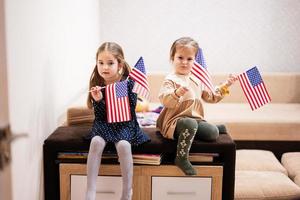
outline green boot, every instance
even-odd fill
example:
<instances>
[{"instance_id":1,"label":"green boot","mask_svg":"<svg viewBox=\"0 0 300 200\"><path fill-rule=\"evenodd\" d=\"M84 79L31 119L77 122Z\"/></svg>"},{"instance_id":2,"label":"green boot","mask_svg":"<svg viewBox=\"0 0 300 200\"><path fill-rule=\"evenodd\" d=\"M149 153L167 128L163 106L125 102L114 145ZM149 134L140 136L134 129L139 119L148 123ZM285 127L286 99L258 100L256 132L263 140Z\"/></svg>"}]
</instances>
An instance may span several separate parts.
<instances>
[{"instance_id":1,"label":"green boot","mask_svg":"<svg viewBox=\"0 0 300 200\"><path fill-rule=\"evenodd\" d=\"M177 151L175 161L175 165L176 165L187 175L196 175L197 173L188 159L189 152L195 135L197 130L197 122L194 123L194 121L188 121L189 126L188 127L188 128L181 130L178 136ZM186 120L185 123L183 124L186 124Z\"/></svg>"}]
</instances>

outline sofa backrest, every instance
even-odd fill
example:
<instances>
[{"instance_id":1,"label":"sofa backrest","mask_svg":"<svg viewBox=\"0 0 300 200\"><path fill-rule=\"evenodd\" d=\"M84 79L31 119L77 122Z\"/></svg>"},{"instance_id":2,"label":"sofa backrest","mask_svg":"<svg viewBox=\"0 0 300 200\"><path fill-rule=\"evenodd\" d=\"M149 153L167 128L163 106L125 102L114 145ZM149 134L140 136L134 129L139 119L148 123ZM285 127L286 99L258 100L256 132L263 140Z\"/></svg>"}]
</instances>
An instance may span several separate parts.
<instances>
[{"instance_id":1,"label":"sofa backrest","mask_svg":"<svg viewBox=\"0 0 300 200\"><path fill-rule=\"evenodd\" d=\"M300 89L298 88L300 85L300 73L266 73L262 75L263 79L273 103L300 103ZM160 73L153 73L148 75L149 86L151 91L150 100L152 102L159 102L158 95L161 86L166 74ZM230 88L230 95L226 97L221 101L224 103L246 103L247 101L245 96L238 81ZM217 85L221 83L227 79L228 75L226 74L212 74L213 84Z\"/></svg>"}]
</instances>

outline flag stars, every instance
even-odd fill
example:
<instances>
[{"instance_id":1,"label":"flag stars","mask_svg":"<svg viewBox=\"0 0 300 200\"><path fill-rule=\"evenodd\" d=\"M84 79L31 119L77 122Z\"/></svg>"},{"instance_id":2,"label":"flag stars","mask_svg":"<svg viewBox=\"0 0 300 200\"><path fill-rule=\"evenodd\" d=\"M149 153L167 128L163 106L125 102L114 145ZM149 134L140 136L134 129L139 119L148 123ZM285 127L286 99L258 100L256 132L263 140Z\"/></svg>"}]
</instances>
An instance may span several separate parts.
<instances>
[{"instance_id":1,"label":"flag stars","mask_svg":"<svg viewBox=\"0 0 300 200\"><path fill-rule=\"evenodd\" d=\"M197 52L196 57L195 59L197 63L199 63L202 67L206 68L206 62L204 58L202 49L200 47Z\"/></svg>"},{"instance_id":2,"label":"flag stars","mask_svg":"<svg viewBox=\"0 0 300 200\"><path fill-rule=\"evenodd\" d=\"M254 67L250 69L246 72L252 86L254 87L258 85L263 82L262 79L262 78L257 68L258 67Z\"/></svg>"}]
</instances>

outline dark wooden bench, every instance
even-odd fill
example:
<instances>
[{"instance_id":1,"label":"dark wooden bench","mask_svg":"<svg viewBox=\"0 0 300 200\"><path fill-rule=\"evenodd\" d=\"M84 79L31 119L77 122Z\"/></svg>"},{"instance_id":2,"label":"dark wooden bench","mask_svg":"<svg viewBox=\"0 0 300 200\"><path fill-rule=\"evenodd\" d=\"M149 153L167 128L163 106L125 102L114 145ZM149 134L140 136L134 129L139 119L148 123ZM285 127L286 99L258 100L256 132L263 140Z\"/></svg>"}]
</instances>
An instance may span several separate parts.
<instances>
[{"instance_id":1,"label":"dark wooden bench","mask_svg":"<svg viewBox=\"0 0 300 200\"><path fill-rule=\"evenodd\" d=\"M61 161L57 157L58 152L88 151L90 141L84 139L90 130L90 126L67 126L63 127L58 127L44 142L43 148L44 158L44 176L45 200L60 199L59 192L59 165ZM220 155L214 159L213 163L200 163L203 165L219 165L223 166L222 199L233 199L234 197L235 160L235 151L236 147L234 142L228 134L225 133L220 135L216 142L212 142L194 141L190 152L213 153L217 153ZM165 139L161 135L155 128L147 128L143 130L151 137L151 142L146 143L137 147L132 148L133 153L152 153L150 154L161 153L167 155L162 162L162 165L167 164L172 164L176 150L176 141ZM113 144L108 144L103 151L115 151L115 148Z\"/></svg>"}]
</instances>

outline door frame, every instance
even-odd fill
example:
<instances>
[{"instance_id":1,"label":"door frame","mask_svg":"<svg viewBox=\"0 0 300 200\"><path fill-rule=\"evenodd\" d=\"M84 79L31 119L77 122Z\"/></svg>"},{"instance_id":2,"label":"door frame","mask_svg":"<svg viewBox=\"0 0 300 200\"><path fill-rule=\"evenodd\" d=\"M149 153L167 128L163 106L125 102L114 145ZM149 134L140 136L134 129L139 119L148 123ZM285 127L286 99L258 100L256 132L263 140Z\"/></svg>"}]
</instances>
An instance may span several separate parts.
<instances>
[{"instance_id":1,"label":"door frame","mask_svg":"<svg viewBox=\"0 0 300 200\"><path fill-rule=\"evenodd\" d=\"M1 136L0 147L0 153L2 154L3 164L2 168L0 170L0 199L12 200L12 182L11 167L9 163L10 158L10 138L11 140L9 126L8 90L7 67L6 56L5 23L5 19L4 10L5 12L4 0L0 0L0 98L1 96L0 105L0 132Z\"/></svg>"}]
</instances>

